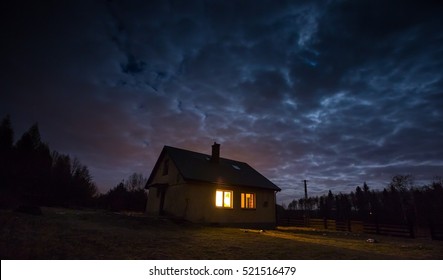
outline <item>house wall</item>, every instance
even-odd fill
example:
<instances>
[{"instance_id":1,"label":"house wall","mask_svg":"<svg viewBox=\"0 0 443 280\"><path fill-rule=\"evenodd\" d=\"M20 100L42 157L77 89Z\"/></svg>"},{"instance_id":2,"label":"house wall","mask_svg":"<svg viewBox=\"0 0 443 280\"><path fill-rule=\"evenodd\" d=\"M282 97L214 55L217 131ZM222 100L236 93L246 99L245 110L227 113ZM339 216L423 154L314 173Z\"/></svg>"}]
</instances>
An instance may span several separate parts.
<instances>
[{"instance_id":1,"label":"house wall","mask_svg":"<svg viewBox=\"0 0 443 280\"><path fill-rule=\"evenodd\" d=\"M223 224L248 227L271 227L275 226L275 192L271 190L257 188L229 186L222 186L214 184L203 184L200 186L194 185L193 188L200 188L206 190L199 193L204 193L205 196L200 198L206 200L204 213L197 210L192 212L192 218L198 218L203 222L218 224ZM233 191L233 208L221 208L215 206L215 196L216 190L228 190ZM256 197L256 209L241 209L241 193L254 193Z\"/></svg>"},{"instance_id":2,"label":"house wall","mask_svg":"<svg viewBox=\"0 0 443 280\"><path fill-rule=\"evenodd\" d=\"M149 215L154 214L158 214L159 209L160 205L160 198L158 192L159 191L155 188L150 188L148 191L148 197L145 210L145 213Z\"/></svg>"},{"instance_id":3,"label":"house wall","mask_svg":"<svg viewBox=\"0 0 443 280\"><path fill-rule=\"evenodd\" d=\"M170 186L165 190L166 192L165 197L164 210L167 211L165 207L170 203L165 203L171 199L171 195L168 195L168 193L181 192L179 188L176 187L179 185L185 183L183 179L180 175L177 169L167 154L161 160L159 167L153 179L153 183L162 184L167 184ZM148 198L146 208L146 214L159 214L160 201L161 197L159 189L155 188L150 188L148 191ZM169 163L168 166L168 172L165 176L163 173L164 163L167 159Z\"/></svg>"},{"instance_id":4,"label":"house wall","mask_svg":"<svg viewBox=\"0 0 443 280\"><path fill-rule=\"evenodd\" d=\"M154 177L153 183L166 183L170 185L166 188L163 210L165 214L199 223L216 224L247 227L264 228L274 227L276 222L275 205L275 192L272 190L248 187L224 186L209 183L185 182L172 162L172 160L169 160L168 175L162 175L163 162L167 159L167 155L162 161L160 167ZM233 191L233 208L229 209L216 207L215 202L216 190L228 190ZM161 196L159 191L155 188L149 188L148 199L146 210L147 214L159 214L159 209ZM256 209L241 209L241 192L248 193L254 193L256 197Z\"/></svg>"}]
</instances>

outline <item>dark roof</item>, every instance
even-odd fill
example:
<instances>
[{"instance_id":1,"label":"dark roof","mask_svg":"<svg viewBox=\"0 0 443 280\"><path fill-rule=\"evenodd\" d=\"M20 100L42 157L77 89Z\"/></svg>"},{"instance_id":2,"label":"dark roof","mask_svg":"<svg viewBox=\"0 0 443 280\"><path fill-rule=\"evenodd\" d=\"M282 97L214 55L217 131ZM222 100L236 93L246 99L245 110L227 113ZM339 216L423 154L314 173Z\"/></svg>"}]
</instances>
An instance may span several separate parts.
<instances>
[{"instance_id":1,"label":"dark roof","mask_svg":"<svg viewBox=\"0 0 443 280\"><path fill-rule=\"evenodd\" d=\"M153 178L159 167L161 159L166 153L174 163L182 177L186 180L191 180L205 182L216 183L221 185L244 186L255 187L280 191L281 189L246 163L238 161L222 158L216 163L210 160L211 156L209 155L168 146L164 146L164 147L154 168L147 182L146 186L149 187L152 183Z\"/></svg>"}]
</instances>

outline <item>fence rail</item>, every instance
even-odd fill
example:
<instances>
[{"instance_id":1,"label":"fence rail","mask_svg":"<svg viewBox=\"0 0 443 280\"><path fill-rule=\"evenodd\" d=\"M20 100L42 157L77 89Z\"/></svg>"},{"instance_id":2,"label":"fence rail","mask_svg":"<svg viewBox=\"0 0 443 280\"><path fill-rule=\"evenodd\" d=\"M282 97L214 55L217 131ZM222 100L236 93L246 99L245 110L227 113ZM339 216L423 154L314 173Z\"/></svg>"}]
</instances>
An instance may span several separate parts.
<instances>
[{"instance_id":1,"label":"fence rail","mask_svg":"<svg viewBox=\"0 0 443 280\"><path fill-rule=\"evenodd\" d=\"M402 237L406 237L415 238L414 228L410 225L395 225L381 224L365 223L363 224L364 232L367 233L371 233L375 234L386 235Z\"/></svg>"},{"instance_id":2,"label":"fence rail","mask_svg":"<svg viewBox=\"0 0 443 280\"><path fill-rule=\"evenodd\" d=\"M297 217L283 217L278 220L278 225L283 226L309 227L324 230L322 229L341 231L356 232L376 234L393 236L415 238L415 231L414 227L410 225L400 224L396 225L392 224L381 224L359 221L355 221L351 220L343 221L327 219L309 219ZM443 240L443 225L435 226L434 227L431 234L432 238L438 240Z\"/></svg>"}]
</instances>

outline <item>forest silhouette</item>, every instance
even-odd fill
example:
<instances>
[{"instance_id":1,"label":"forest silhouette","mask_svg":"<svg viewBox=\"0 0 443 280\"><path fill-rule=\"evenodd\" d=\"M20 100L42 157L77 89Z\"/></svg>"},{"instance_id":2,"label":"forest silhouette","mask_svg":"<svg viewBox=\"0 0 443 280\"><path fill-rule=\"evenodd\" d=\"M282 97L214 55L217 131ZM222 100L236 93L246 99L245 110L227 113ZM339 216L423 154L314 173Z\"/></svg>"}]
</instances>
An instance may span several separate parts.
<instances>
[{"instance_id":1,"label":"forest silhouette","mask_svg":"<svg viewBox=\"0 0 443 280\"><path fill-rule=\"evenodd\" d=\"M395 175L387 186L381 190L371 190L365 181L363 187L357 186L354 192L347 194L333 194L331 189L327 195L304 198L290 202L287 207L284 214L280 210L280 216L289 216L301 218L311 218L329 220L333 220L347 224L351 221L361 221L377 225L381 224L400 225L404 225L409 228L412 234L419 228L429 228L432 232L436 232L435 228L441 229L443 225L442 221L443 213L443 191L442 180L437 177L428 185L420 186L415 186L413 176L409 175Z\"/></svg>"},{"instance_id":2,"label":"forest silhouette","mask_svg":"<svg viewBox=\"0 0 443 280\"><path fill-rule=\"evenodd\" d=\"M39 206L77 208L102 208L114 211L130 210L143 212L147 197L143 188L146 180L141 174L133 173L128 179L121 182L115 187L110 189L106 194L99 193L87 166L82 164L77 158L72 159L69 155L50 150L49 145L42 141L37 123L33 124L14 144L14 132L9 114L0 122L0 209L16 209L39 214Z\"/></svg>"}]
</instances>

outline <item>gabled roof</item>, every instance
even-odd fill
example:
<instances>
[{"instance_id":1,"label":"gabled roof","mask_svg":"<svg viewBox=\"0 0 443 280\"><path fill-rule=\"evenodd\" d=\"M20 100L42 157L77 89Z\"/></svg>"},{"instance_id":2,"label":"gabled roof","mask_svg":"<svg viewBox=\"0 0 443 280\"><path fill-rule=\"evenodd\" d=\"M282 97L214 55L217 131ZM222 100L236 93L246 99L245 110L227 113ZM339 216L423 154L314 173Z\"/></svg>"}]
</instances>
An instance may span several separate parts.
<instances>
[{"instance_id":1,"label":"gabled roof","mask_svg":"<svg viewBox=\"0 0 443 280\"><path fill-rule=\"evenodd\" d=\"M158 169L162 158L166 153L174 163L182 177L187 180L215 183L222 185L255 187L277 191L280 191L281 189L246 163L238 161L222 158L216 163L211 161L211 156L205 154L177 148L165 145L146 184L146 189L150 186Z\"/></svg>"}]
</instances>

